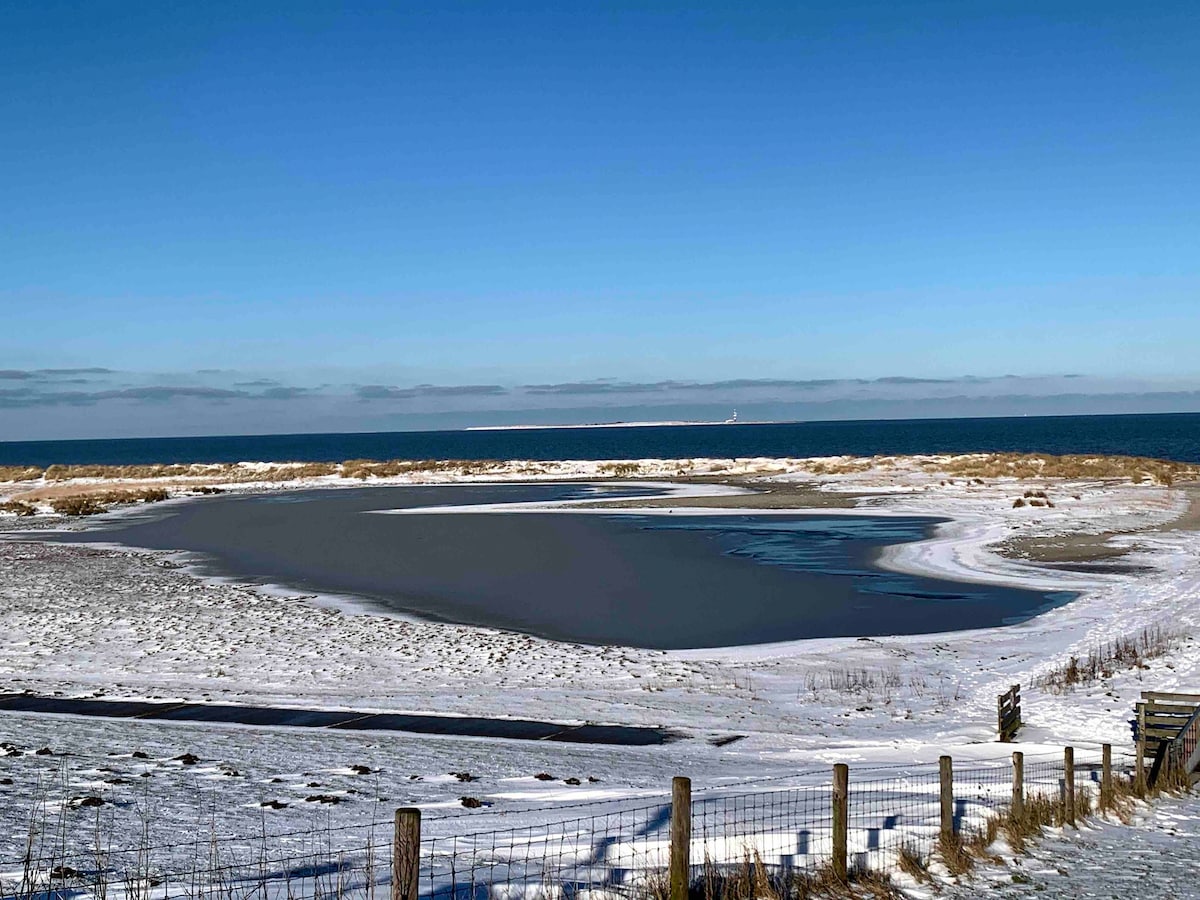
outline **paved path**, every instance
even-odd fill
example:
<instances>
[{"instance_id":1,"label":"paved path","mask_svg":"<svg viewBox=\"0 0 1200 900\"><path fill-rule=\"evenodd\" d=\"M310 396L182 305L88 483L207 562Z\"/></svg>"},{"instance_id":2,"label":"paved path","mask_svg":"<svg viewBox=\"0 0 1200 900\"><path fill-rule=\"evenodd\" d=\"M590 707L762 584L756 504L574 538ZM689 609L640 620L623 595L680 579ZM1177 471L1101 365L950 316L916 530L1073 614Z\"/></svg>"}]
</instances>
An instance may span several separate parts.
<instances>
[{"instance_id":1,"label":"paved path","mask_svg":"<svg viewBox=\"0 0 1200 900\"><path fill-rule=\"evenodd\" d=\"M946 891L944 897L1051 898L1122 900L1198 900L1200 896L1200 794L1184 798L1159 801L1152 810L1140 813L1136 825L1096 824L1075 834L1043 840L1033 847L1019 868L985 870L975 884Z\"/></svg>"}]
</instances>

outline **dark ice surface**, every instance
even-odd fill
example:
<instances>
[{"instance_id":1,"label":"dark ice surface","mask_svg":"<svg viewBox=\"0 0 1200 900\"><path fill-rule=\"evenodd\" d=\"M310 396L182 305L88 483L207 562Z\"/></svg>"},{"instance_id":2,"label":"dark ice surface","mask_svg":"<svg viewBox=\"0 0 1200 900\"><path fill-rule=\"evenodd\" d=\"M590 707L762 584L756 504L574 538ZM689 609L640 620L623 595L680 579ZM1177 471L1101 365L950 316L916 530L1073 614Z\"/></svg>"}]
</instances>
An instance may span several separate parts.
<instances>
[{"instance_id":1,"label":"dark ice surface","mask_svg":"<svg viewBox=\"0 0 1200 900\"><path fill-rule=\"evenodd\" d=\"M382 608L428 619L495 627L565 641L671 649L746 645L806 638L926 633L979 628L1019 622L1071 599L1073 595L949 581L887 571L874 564L882 547L926 538L941 520L922 517L810 514L674 514L514 512L378 514L380 510L639 495L652 489L578 484L490 484L312 490L210 497L102 520L84 532L37 534L45 540L110 542L143 548L190 551L201 573L307 592L356 597Z\"/></svg>"}]
</instances>

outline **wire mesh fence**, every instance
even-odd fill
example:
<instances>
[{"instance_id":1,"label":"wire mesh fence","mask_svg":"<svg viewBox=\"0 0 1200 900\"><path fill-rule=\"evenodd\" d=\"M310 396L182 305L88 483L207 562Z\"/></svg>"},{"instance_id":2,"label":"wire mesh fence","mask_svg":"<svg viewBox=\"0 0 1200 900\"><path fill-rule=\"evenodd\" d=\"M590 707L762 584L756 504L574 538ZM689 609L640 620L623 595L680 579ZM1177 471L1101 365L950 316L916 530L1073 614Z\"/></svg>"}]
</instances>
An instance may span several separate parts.
<instances>
[{"instance_id":1,"label":"wire mesh fence","mask_svg":"<svg viewBox=\"0 0 1200 900\"><path fill-rule=\"evenodd\" d=\"M630 808L609 808L555 822L469 834L425 839L420 844L418 892L421 897L446 898L571 897L586 890L626 894L653 892L669 862L671 805L669 801Z\"/></svg>"},{"instance_id":2,"label":"wire mesh fence","mask_svg":"<svg viewBox=\"0 0 1200 900\"><path fill-rule=\"evenodd\" d=\"M701 796L692 805L692 834L690 858L693 876L700 878L725 877L749 863L773 872L810 871L831 851L832 819L828 787L813 786L751 793L735 793Z\"/></svg>"},{"instance_id":3,"label":"wire mesh fence","mask_svg":"<svg viewBox=\"0 0 1200 900\"><path fill-rule=\"evenodd\" d=\"M925 856L932 852L938 835L940 811L939 796L939 774L935 771L889 778L850 783L849 796L848 851L854 870L887 872L896 870L898 856L904 849Z\"/></svg>"},{"instance_id":4,"label":"wire mesh fence","mask_svg":"<svg viewBox=\"0 0 1200 900\"><path fill-rule=\"evenodd\" d=\"M707 900L764 895L764 887L777 887L829 871L840 827L850 872L894 873L903 869L903 858L930 859L950 827L952 835L981 834L1014 803L1014 767L1006 763L955 767L950 796L936 766L852 770L840 825L829 782L782 787L769 783L688 792L684 831L674 822L672 796L590 802L555 809L521 810L519 825L474 831L462 827L472 820L461 814L429 817L414 842L413 878L392 884L400 841L392 819L338 827L234 837L195 837L114 850L99 837L83 848L51 829L31 833L24 859L0 864L0 900L174 900L321 900L325 898L475 900L570 900L581 895L659 900L670 895L672 856L681 854L691 891ZM1060 754L1024 758L1021 797L1060 806L1068 796L1066 762ZM1101 755L1080 753L1075 756L1072 784L1076 807L1099 796Z\"/></svg>"}]
</instances>

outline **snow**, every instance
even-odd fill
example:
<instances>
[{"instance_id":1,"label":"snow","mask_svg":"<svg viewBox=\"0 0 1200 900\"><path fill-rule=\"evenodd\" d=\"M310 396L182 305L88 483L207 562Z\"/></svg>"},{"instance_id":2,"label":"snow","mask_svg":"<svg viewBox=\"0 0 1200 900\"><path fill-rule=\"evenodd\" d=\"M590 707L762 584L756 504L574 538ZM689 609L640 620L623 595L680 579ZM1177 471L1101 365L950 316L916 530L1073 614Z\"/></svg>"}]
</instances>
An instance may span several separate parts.
<instances>
[{"instance_id":1,"label":"snow","mask_svg":"<svg viewBox=\"0 0 1200 900\"><path fill-rule=\"evenodd\" d=\"M131 837L140 827L137 811L152 810L154 832L168 835L218 821L223 834L304 827L316 818L342 825L386 818L396 805L419 804L435 819L536 821L532 808L602 799L630 802L662 797L673 774L690 774L697 787L822 783L835 761L863 767L926 765L945 752L964 764L1006 761L1012 749L1054 756L1064 746L1130 748L1129 721L1139 690L1200 689L1200 533L1168 527L1189 504L1184 489L1093 480L1063 482L949 479L927 469L928 458L819 476L802 460L690 460L685 471L815 484L823 491L869 494L857 504L872 513L948 517L930 540L891 548L884 564L924 574L1082 592L1078 599L1018 625L967 632L889 638L800 641L750 647L668 652L559 643L489 629L421 622L312 602L312 598L196 579L167 555L92 547L0 542L0 691L484 715L679 727L695 737L660 748L610 748L513 742L0 714L0 738L26 751L0 762L13 787L0 786L0 861L19 857L35 796L61 802L89 790L104 794L115 830ZM1073 655L1156 624L1182 632L1172 653L1062 695L1038 688L1035 680ZM1005 538L1112 533L1138 571L1074 572L1002 557L995 548ZM614 475L615 462L509 463L485 476L415 473L366 484L493 480L500 476L544 480ZM994 743L996 694L1021 682L1026 726L1015 746ZM642 460L633 474L670 479L680 471L679 461ZM1056 506L1013 508L1012 501L1028 488L1048 489ZM328 477L276 485L228 485L235 490L345 485L346 479ZM1125 826L1105 825L1076 841L1124 841ZM678 497L734 489L691 484L664 489ZM304 801L305 795L334 794L348 799L336 806ZM458 802L461 795L477 796L492 806L467 811ZM196 767L170 762L185 751L202 757ZM446 773L468 770L480 780L463 784ZM1194 835L1195 808L1184 803L1181 814ZM743 739L719 748L706 739L733 735ZM369 766L372 776L346 774L352 764ZM570 503L538 507L579 515ZM278 810L258 806L272 799L288 805ZM32 755L46 745L55 755Z\"/></svg>"},{"instance_id":2,"label":"snow","mask_svg":"<svg viewBox=\"0 0 1200 900\"><path fill-rule=\"evenodd\" d=\"M1047 829L1048 838L1032 845L1026 857L1008 857L1004 866L988 867L977 873L972 883L945 891L941 897L974 898L986 889L988 897L1003 898L1041 897L1100 898L1156 898L1160 900L1189 900L1200 896L1196 866L1200 855L1200 795L1161 799L1153 807L1141 806L1128 824L1115 819L1093 820L1076 829Z\"/></svg>"}]
</instances>

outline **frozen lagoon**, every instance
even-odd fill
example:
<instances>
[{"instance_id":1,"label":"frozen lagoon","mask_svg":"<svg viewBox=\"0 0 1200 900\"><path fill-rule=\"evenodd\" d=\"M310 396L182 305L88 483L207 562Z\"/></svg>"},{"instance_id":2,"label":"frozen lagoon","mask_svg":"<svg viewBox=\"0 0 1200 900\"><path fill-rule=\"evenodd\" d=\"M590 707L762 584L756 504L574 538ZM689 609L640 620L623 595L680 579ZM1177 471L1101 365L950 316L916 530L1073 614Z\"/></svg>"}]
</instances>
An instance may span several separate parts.
<instances>
[{"instance_id":1,"label":"frozen lagoon","mask_svg":"<svg viewBox=\"0 0 1200 900\"><path fill-rule=\"evenodd\" d=\"M1072 594L946 580L887 570L875 564L883 547L926 539L942 519L918 516L791 514L651 515L623 512L576 516L552 509L507 513L503 505L628 497L654 493L650 488L560 484L384 487L223 496L171 505L98 523L98 529L45 536L60 541L98 541L148 549L185 551L200 574L318 594L357 598L375 608L431 620L492 627L563 641L669 649L739 646L810 638L915 634L980 628L1019 622L1071 599ZM372 515L393 510L408 511L407 515ZM439 514L449 504L457 514Z\"/></svg>"}]
</instances>

